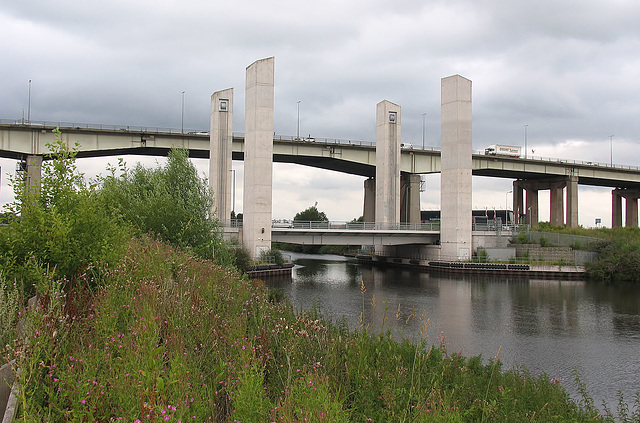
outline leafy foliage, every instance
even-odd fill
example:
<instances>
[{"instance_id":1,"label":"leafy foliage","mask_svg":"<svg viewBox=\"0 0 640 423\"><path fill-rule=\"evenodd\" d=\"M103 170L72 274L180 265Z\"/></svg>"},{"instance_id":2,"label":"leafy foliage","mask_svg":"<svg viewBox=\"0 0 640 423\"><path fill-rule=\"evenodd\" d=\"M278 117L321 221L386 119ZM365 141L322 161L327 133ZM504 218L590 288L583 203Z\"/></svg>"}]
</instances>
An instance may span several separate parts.
<instances>
[{"instance_id":1,"label":"leafy foliage","mask_svg":"<svg viewBox=\"0 0 640 423\"><path fill-rule=\"evenodd\" d=\"M324 212L319 211L317 208L317 201L314 205L298 213L294 217L293 221L310 221L314 222L323 221L327 221L329 220Z\"/></svg>"},{"instance_id":2,"label":"leafy foliage","mask_svg":"<svg viewBox=\"0 0 640 423\"><path fill-rule=\"evenodd\" d=\"M21 421L227 421L326 422L330 421L423 422L601 421L595 409L582 408L570 399L563 387L545 374L533 375L521 369L503 371L497 356L484 365L480 357L469 358L447 351L444 337L438 338L441 344L432 346L425 340L395 342L390 334L371 335L366 328L356 332L332 324L315 312L295 314L287 302L271 301L265 288L240 277L228 269L194 257L146 236L132 240L125 258L105 275L103 289L72 300L62 294L58 283L47 276L47 289L28 314L28 342L18 345L13 355L21 369ZM415 315L425 327L422 336L426 336L428 321Z\"/></svg>"},{"instance_id":3,"label":"leafy foliage","mask_svg":"<svg viewBox=\"0 0 640 423\"><path fill-rule=\"evenodd\" d=\"M131 223L143 233L153 234L183 249L191 249L202 258L211 258L215 251L216 258L225 263L233 260L232 255L222 243L217 223L211 216L212 194L206 180L198 175L197 171L189 159L187 150L173 148L169 154L166 165L151 169L143 167L139 162L131 171L120 161L121 176L116 176L116 169L111 169L111 174L103 179L101 193L111 210Z\"/></svg>"},{"instance_id":4,"label":"leafy foliage","mask_svg":"<svg viewBox=\"0 0 640 423\"><path fill-rule=\"evenodd\" d=\"M50 153L42 166L41 187L26 187L22 179L11 178L16 200L8 207L20 219L12 219L6 229L0 232L0 264L9 271L7 275L21 278L29 291L42 273L39 269L49 267L54 276L66 278L68 282L75 283L78 275L86 273L95 278L122 256L129 236L128 228L119 218L107 215L106 206L93 183L87 183L75 164L76 152L68 150L59 130L55 130L56 140L48 146ZM97 280L89 278L89 285L94 285Z\"/></svg>"}]
</instances>

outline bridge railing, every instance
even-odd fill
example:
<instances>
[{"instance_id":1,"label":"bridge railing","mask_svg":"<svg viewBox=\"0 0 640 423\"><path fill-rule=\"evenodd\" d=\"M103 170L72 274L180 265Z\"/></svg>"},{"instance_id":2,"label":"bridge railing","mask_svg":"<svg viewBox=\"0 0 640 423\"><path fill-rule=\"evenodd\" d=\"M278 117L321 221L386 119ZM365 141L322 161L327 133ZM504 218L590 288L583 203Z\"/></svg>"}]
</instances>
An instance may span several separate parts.
<instances>
[{"instance_id":1,"label":"bridge railing","mask_svg":"<svg viewBox=\"0 0 640 423\"><path fill-rule=\"evenodd\" d=\"M369 230L382 231L440 231L440 222L430 223L405 223L393 224L387 223L365 222L329 221L301 221L282 219L274 219L272 223L271 227L277 229L297 229L320 230L342 230L365 231ZM221 227L225 227L237 228L242 227L242 220L235 219L218 222Z\"/></svg>"},{"instance_id":2,"label":"bridge railing","mask_svg":"<svg viewBox=\"0 0 640 423\"><path fill-rule=\"evenodd\" d=\"M107 130L123 132L139 132L178 135L193 135L201 137L210 135L208 130L166 128L158 127L85 123L54 121L28 121L24 119L0 119L0 124L23 127L50 128L58 127L62 130L67 129L84 129ZM297 142L315 142L323 144L366 146L375 146L376 142L361 140L350 140L314 137L302 137L274 134L274 140ZM640 166L622 165L618 164L579 160L555 158L529 155L526 160L583 165L598 167L635 170L640 170ZM407 143L410 150L440 151L440 147L415 145ZM484 151L475 151L474 154L478 156L495 157L485 155ZM234 132L234 137L245 137L242 132ZM521 161L524 157L512 157Z\"/></svg>"},{"instance_id":3,"label":"bridge railing","mask_svg":"<svg viewBox=\"0 0 640 423\"><path fill-rule=\"evenodd\" d=\"M639 166L626 165L589 161L569 159L555 158L549 157L528 155L526 159L523 157L511 157L512 159L537 161L548 162L552 162L564 164L569 164L584 165L598 167L621 169L640 170ZM485 155L484 151L477 151L473 153L477 156L481 156L489 158L494 158L497 156L489 155ZM498 156L503 158L506 156Z\"/></svg>"}]
</instances>

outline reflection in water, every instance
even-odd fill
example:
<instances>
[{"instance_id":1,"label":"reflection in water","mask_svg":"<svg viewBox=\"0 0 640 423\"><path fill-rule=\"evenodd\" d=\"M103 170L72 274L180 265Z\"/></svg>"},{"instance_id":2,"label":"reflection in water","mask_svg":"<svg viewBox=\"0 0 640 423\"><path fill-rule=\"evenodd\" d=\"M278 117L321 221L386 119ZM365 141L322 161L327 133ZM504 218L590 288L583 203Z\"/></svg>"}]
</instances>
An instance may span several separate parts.
<instances>
[{"instance_id":1,"label":"reflection in water","mask_svg":"<svg viewBox=\"0 0 640 423\"><path fill-rule=\"evenodd\" d=\"M621 389L629 400L640 387L640 287L612 287L575 281L557 281L437 275L400 268L359 267L353 260L338 256L314 256L291 254L296 264L292 279L267 281L268 285L283 288L296 310L304 310L316 307L333 320L344 320L354 328L359 326L358 320L364 306L364 318L370 332L377 333L391 330L394 337L418 340L426 318L431 319L426 341L437 345L446 334L445 342L450 350L470 356L481 355L485 358L493 357L502 346L501 359L507 368L521 366L567 380L565 386L570 392L574 391L572 372L574 368L581 372L590 392L597 402L604 401L615 407L615 393ZM361 294L361 281L365 283L366 293Z\"/></svg>"}]
</instances>

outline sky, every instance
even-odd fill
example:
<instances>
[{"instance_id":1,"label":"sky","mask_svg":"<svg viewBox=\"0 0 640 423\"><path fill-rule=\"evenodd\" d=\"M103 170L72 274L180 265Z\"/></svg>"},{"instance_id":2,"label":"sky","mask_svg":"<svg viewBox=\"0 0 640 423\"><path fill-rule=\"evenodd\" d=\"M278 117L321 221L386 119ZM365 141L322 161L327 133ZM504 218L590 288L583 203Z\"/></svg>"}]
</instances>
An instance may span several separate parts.
<instances>
[{"instance_id":1,"label":"sky","mask_svg":"<svg viewBox=\"0 0 640 423\"><path fill-rule=\"evenodd\" d=\"M20 0L0 2L0 119L14 121L30 115L31 121L68 122L208 130L211 93L234 87L234 132L244 132L244 96L245 68L258 59L275 56L275 133L295 136L299 122L301 134L315 137L375 141L375 104L386 99L402 106L402 141L418 146L440 147L440 79L458 73L473 82L473 149L480 150L495 143L524 146L525 130L528 155L634 166L640 166L640 4L636 0L582 1L414 0L327 0L319 2L238 0L225 2L217 0L105 0L98 2ZM289 218L315 203L332 220L350 220L362 214L363 178L287 164L274 164L274 218ZM590 227L601 217L604 227L611 224L611 189L579 186L579 224ZM511 203L511 180L473 177L473 208L502 208ZM423 210L440 209L440 175L428 175L421 199ZM13 200L7 174L14 171L16 162L0 159L2 170L0 205ZM90 179L114 159L81 159L78 166ZM236 212L242 212L242 162L236 162ZM540 192L540 219L549 219L548 192ZM156 158L126 157L128 164L158 165ZM208 169L207 160L194 160L203 175Z\"/></svg>"}]
</instances>

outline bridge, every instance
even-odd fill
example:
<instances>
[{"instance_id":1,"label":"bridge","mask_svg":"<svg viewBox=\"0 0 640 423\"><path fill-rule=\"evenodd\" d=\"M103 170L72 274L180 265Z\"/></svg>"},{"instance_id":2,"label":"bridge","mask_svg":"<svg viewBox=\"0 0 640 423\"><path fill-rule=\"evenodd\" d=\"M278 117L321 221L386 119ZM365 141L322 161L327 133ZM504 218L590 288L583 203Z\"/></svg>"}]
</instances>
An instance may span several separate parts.
<instances>
[{"instance_id":1,"label":"bridge","mask_svg":"<svg viewBox=\"0 0 640 423\"><path fill-rule=\"evenodd\" d=\"M168 128L39 121L28 122L0 119L0 157L23 160L32 155L44 155L48 152L46 145L54 140L53 129L60 128L63 137L71 149L78 142L78 158L130 155L165 156L172 147L179 146L188 150L191 157L208 159L210 155L210 131L184 131ZM472 156L472 175L505 178L518 181L514 186L514 199L513 210L519 210L522 215L530 214L526 223L534 224L538 221L537 190L542 189L558 190L566 187L567 176L575 176L579 185L611 187L613 191L614 217L613 221L616 226L622 226L621 206L615 207L621 196L627 198L627 225L637 226L637 205L634 215L633 196L640 193L640 167L533 156L526 157L489 156L477 151ZM321 138L297 138L293 136L275 135L273 139L273 162L291 163L371 178L375 178L376 168L375 143L370 141ZM414 148L401 150L400 169L404 175L440 173L441 169L441 151L438 147ZM232 158L236 160L244 160L245 138L243 133L233 133ZM560 216L562 196L554 195L551 217L552 224L564 224ZM527 191L528 204L523 204L522 189Z\"/></svg>"},{"instance_id":2,"label":"bridge","mask_svg":"<svg viewBox=\"0 0 640 423\"><path fill-rule=\"evenodd\" d=\"M26 170L26 183L37 184L40 178L39 171L49 141L53 140L52 129L59 126L69 147L79 142L78 158L126 154L165 155L172 146L187 148L192 157L209 158L209 180L214 193L214 209L219 220L228 220L231 210L231 159L245 160L242 240L253 256L258 255L286 230L289 237L298 236L295 228L271 228L272 188L272 162L295 163L364 177L364 221L379 224L420 223L420 174L441 172L441 225L438 256L468 258L478 244L472 244L471 199L471 175L513 179L513 207L516 223L538 224L538 191L550 190L550 219L552 224L578 226L578 184L612 187L612 221L614 226L622 225L622 198L626 199L626 225L638 226L638 199L640 195L640 169L602 164L540 158L495 156L473 153L471 141L471 81L458 75L441 79L441 149L406 149L400 140L401 106L385 100L376 105L376 142L350 141L275 136L273 130L274 58L267 58L255 62L247 68L245 95L245 134L233 133L233 88L215 92L211 97L211 123L209 131L182 132L147 128L52 124L44 122L0 122L0 155L23 160ZM337 240L339 235L321 234L322 242L330 238ZM389 245L377 238L381 249ZM395 238L390 232L383 237Z\"/></svg>"},{"instance_id":3,"label":"bridge","mask_svg":"<svg viewBox=\"0 0 640 423\"><path fill-rule=\"evenodd\" d=\"M131 155L166 157L171 148L178 146L188 150L191 158L210 159L210 136L208 130L183 132L179 129L149 127L60 122L34 121L27 123L20 120L0 119L0 157L21 160L30 155L46 155L49 151L45 146L54 140L53 130L59 128L69 148L78 143L78 158L86 158ZM526 159L522 157L489 156L479 151L472 154L473 175L514 179L524 179L577 174L581 185L628 188L637 188L640 184L640 167L588 161L572 160L528 155ZM376 157L375 142L360 140L345 140L329 138L298 138L286 135L273 135L273 162L291 163L366 177L375 177ZM410 149L402 149L400 172L414 174L440 173L441 168L441 148L415 146ZM233 132L232 155L233 160L244 160L244 133Z\"/></svg>"}]
</instances>

